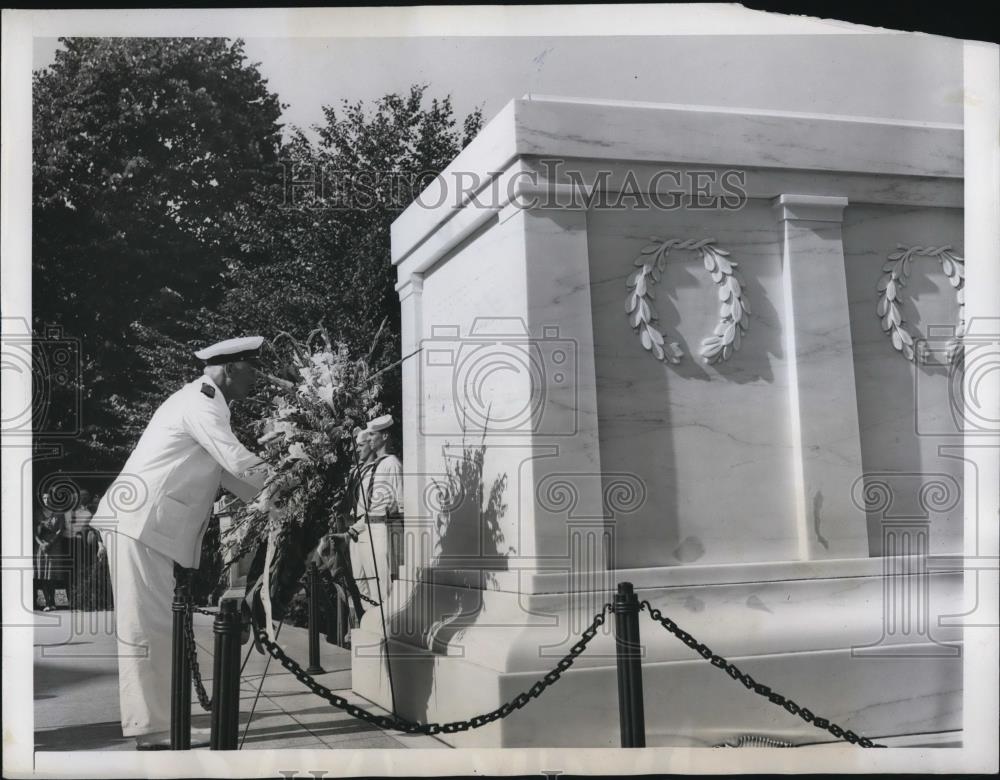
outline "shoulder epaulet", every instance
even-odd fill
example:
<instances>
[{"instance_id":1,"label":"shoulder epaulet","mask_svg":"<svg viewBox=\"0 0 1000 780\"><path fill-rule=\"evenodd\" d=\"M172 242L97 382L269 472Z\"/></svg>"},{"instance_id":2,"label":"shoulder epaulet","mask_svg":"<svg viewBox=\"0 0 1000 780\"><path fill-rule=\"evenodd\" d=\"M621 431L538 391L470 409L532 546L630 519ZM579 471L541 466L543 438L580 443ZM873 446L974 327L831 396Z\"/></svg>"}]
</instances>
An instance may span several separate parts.
<instances>
[{"instance_id":1,"label":"shoulder epaulet","mask_svg":"<svg viewBox=\"0 0 1000 780\"><path fill-rule=\"evenodd\" d=\"M210 398L214 398L216 393L215 388L210 385L206 383L202 383L200 390L203 394Z\"/></svg>"}]
</instances>

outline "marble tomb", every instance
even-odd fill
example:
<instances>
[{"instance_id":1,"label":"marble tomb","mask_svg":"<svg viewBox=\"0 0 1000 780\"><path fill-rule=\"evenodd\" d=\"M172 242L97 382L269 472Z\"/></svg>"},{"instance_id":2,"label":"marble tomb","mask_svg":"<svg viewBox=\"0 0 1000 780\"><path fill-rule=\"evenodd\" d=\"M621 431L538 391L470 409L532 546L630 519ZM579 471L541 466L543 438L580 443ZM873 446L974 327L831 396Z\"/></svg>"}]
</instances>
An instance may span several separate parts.
<instances>
[{"instance_id":1,"label":"marble tomb","mask_svg":"<svg viewBox=\"0 0 1000 780\"><path fill-rule=\"evenodd\" d=\"M511 101L392 227L392 261L397 268L405 355L421 350L403 366L405 503L404 561L387 607L389 646L383 646L379 611L372 608L352 634L355 692L415 720L448 721L490 711L529 687L562 657L622 580L716 652L799 704L859 734L923 745L961 728L961 631L949 617L960 600L962 573L942 557L962 551L962 454L957 411L949 401L954 331L963 315L963 162L961 126L790 113L536 97ZM755 734L803 746L834 738L753 694L641 615L647 745L715 746ZM610 620L559 683L505 720L441 738L455 746L618 746L619 732L614 646Z\"/></svg>"}]
</instances>

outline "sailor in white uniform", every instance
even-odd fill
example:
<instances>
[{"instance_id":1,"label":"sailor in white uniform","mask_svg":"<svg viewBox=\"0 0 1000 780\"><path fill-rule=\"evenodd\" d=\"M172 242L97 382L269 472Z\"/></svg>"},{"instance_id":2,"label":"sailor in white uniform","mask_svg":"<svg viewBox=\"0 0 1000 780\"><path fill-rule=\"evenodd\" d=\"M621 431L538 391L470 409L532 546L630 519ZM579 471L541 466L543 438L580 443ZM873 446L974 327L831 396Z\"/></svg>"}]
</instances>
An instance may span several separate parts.
<instances>
[{"instance_id":1,"label":"sailor in white uniform","mask_svg":"<svg viewBox=\"0 0 1000 780\"><path fill-rule=\"evenodd\" d=\"M118 652L122 734L136 738L137 749L155 749L169 746L170 710L172 605L174 589L174 562L183 567L197 567L213 502L220 486L247 501L254 497L267 479L267 466L237 440L231 428L229 402L248 397L257 379L256 361L264 338L256 336L226 340L195 353L206 364L203 375L173 393L155 412L118 478L104 495L93 523L109 530L107 552L114 597ZM206 735L205 730L193 729L192 744ZM135 499L122 507L126 494Z\"/></svg>"},{"instance_id":2,"label":"sailor in white uniform","mask_svg":"<svg viewBox=\"0 0 1000 780\"><path fill-rule=\"evenodd\" d=\"M388 435L394 420L391 415L384 415L371 421L367 426L370 447L375 456L370 466L362 470L356 513L358 519L348 530L352 540L350 553L354 577L362 594L377 602L388 604L391 568L387 519L402 513L403 482L401 461L394 455L387 453Z\"/></svg>"}]
</instances>

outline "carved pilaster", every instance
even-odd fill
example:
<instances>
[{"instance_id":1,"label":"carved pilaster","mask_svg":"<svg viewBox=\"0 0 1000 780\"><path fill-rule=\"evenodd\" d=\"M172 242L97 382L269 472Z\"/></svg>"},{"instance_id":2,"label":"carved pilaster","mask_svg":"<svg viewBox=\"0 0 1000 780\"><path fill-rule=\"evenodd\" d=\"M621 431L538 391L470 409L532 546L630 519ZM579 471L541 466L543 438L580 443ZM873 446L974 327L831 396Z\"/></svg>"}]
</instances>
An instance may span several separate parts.
<instances>
[{"instance_id":1,"label":"carved pilaster","mask_svg":"<svg viewBox=\"0 0 1000 780\"><path fill-rule=\"evenodd\" d=\"M846 197L783 194L775 202L782 245L786 359L788 366L788 391L794 475L793 483L800 557L806 559L863 557L869 555L866 515L852 500L851 487L862 472L860 439L841 223Z\"/></svg>"}]
</instances>

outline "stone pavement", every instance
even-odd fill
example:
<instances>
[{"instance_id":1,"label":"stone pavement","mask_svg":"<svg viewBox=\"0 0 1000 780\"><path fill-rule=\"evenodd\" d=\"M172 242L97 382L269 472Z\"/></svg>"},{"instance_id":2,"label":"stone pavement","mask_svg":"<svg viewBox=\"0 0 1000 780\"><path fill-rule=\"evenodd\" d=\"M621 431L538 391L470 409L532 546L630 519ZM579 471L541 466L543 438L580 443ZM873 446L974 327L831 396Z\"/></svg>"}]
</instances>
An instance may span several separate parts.
<instances>
[{"instance_id":1,"label":"stone pavement","mask_svg":"<svg viewBox=\"0 0 1000 780\"><path fill-rule=\"evenodd\" d=\"M49 613L35 612L34 709L36 751L98 750L133 750L134 741L121 735L113 621L112 612L74 613L64 609ZM446 744L431 737L384 731L347 715L308 691L275 660L257 653L250 643L242 649L241 660L251 653L241 676L241 737L244 749L305 748L448 748ZM320 653L324 672L316 679L356 705L381 714L386 711L351 692L350 651L325 642L321 636ZM200 666L206 687L211 696L213 634L211 616L195 614L194 621ZM308 659L306 630L284 625L277 640L290 655L305 665ZM208 728L211 716L202 710L192 691L192 724ZM259 687L262 691L251 718L251 709Z\"/></svg>"}]
</instances>

